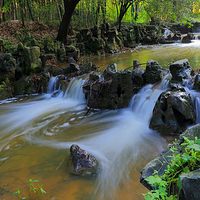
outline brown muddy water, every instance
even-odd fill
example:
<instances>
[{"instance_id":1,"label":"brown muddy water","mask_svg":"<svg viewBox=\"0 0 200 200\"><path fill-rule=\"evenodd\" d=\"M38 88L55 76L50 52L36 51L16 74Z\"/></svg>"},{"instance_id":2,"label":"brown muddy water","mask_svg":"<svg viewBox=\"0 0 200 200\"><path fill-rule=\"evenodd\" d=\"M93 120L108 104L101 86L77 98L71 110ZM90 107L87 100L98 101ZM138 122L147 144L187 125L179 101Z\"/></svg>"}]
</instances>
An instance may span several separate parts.
<instances>
[{"instance_id":1,"label":"brown muddy water","mask_svg":"<svg viewBox=\"0 0 200 200\"><path fill-rule=\"evenodd\" d=\"M63 200L116 199L138 200L143 198L142 194L148 191L139 183L140 171L149 161L157 156L166 146L169 141L162 137L157 133L148 128L154 104L161 92L168 88L169 77L166 77L155 87L151 85L146 86L136 95L132 99L128 108L114 111L103 110L96 110L91 112L86 117L87 109L82 89L83 79L73 79L65 93L59 91L57 96L53 95L55 91L56 78L52 78L49 84L49 90L48 94L23 98L18 98L0 102L0 172L1 176L0 187L0 199L19 199L19 197L26 197L30 199ZM145 48L129 54L124 54L101 59L99 62L102 66L106 66L111 63L116 62L121 69L132 65L132 60L136 58L140 62L145 62L150 59L155 59L162 65L170 63L169 54L172 56L171 60L175 60L185 58L191 58L190 64L197 67L200 50L197 45L192 48L193 53L190 53L189 46L164 45ZM90 176L80 177L70 173L72 169L69 158L69 149L72 144L77 144L84 149L96 157L99 162L99 167L97 173ZM29 178L40 181L39 183L47 193L43 197L39 197L29 189ZM12 193L18 189L22 192L17 196Z\"/></svg>"}]
</instances>

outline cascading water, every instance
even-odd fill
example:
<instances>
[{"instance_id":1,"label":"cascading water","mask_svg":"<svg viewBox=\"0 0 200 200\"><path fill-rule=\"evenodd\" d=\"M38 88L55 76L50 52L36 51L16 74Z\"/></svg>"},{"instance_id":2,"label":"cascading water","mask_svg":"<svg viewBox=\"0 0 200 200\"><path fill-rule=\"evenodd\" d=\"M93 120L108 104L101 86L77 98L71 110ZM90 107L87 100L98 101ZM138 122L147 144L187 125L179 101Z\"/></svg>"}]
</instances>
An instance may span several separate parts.
<instances>
[{"instance_id":1,"label":"cascading water","mask_svg":"<svg viewBox=\"0 0 200 200\"><path fill-rule=\"evenodd\" d=\"M193 104L194 108L195 108L196 118L196 123L200 123L200 92L199 92L192 90L189 89L185 87L186 92L190 94Z\"/></svg>"},{"instance_id":2,"label":"cascading water","mask_svg":"<svg viewBox=\"0 0 200 200\"><path fill-rule=\"evenodd\" d=\"M160 94L167 89L170 75L167 75L160 84L154 85L149 85L143 88L138 94L134 96L130 104L129 108L123 110L115 116L111 118L106 118L105 121L113 121L110 127L103 131L97 131L97 132L85 137L85 139L77 139L76 141L70 142L48 141L41 138L35 138L26 136L26 138L29 142L47 146L60 149L68 149L73 143L77 144L82 148L86 150L97 158L100 164L94 195L94 199L117 199L116 190L122 182L124 185L130 178L130 168L135 171L139 164L137 163L138 159L142 160L146 160L146 153L151 154L155 157L155 152L159 152L163 149L164 139L155 132L149 129L149 123L155 103ZM97 119L95 123L102 123L102 121ZM91 122L87 121L89 125Z\"/></svg>"},{"instance_id":3,"label":"cascading water","mask_svg":"<svg viewBox=\"0 0 200 200\"><path fill-rule=\"evenodd\" d=\"M47 92L48 94L52 94L56 89L57 81L58 81L58 77L51 77L49 82Z\"/></svg>"},{"instance_id":4,"label":"cascading water","mask_svg":"<svg viewBox=\"0 0 200 200\"><path fill-rule=\"evenodd\" d=\"M6 114L0 116L1 129L0 132L0 151L11 139L16 137L28 133L33 126L34 128L34 123L39 119L44 118L49 115L56 116L60 112L64 110L68 110L84 103L85 102L83 98L84 94L83 93L82 87L85 81L86 80L80 79L76 80L76 78L73 78L69 85L69 86L65 95L62 93L55 98L51 97L50 99L45 96L43 100L38 100L38 98L34 99L30 102L22 103L17 103L9 105L1 106L1 110L8 107ZM48 88L48 92L52 94L56 91L56 84L57 78L55 77L50 79L49 87ZM43 125L47 125L48 121ZM72 95L73 92L77 95ZM10 131L13 134L10 135Z\"/></svg>"}]
</instances>

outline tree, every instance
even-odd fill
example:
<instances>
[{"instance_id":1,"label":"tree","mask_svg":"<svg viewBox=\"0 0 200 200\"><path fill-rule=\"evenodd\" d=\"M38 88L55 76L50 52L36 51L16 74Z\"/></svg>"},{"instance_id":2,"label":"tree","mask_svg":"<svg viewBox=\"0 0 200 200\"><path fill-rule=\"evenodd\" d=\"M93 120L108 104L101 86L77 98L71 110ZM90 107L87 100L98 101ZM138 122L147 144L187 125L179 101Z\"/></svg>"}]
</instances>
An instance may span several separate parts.
<instances>
[{"instance_id":1,"label":"tree","mask_svg":"<svg viewBox=\"0 0 200 200\"><path fill-rule=\"evenodd\" d=\"M58 34L57 36L57 40L62 42L65 43L67 39L67 35L68 31L71 18L76 7L80 0L64 0L64 7L65 11L61 22L59 28Z\"/></svg>"}]
</instances>

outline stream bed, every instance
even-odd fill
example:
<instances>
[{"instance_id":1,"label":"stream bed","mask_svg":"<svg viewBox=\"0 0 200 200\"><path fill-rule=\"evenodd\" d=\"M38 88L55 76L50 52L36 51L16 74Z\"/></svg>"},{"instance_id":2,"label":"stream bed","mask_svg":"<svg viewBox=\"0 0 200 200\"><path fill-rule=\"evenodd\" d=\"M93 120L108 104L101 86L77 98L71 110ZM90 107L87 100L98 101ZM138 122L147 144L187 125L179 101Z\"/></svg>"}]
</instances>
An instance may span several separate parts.
<instances>
[{"instance_id":1,"label":"stream bed","mask_svg":"<svg viewBox=\"0 0 200 200\"><path fill-rule=\"evenodd\" d=\"M136 95L131 100L128 108L124 109L111 111L107 110L95 110L86 115L88 109L85 102L83 92L81 88L84 83L83 79L73 79L70 84L66 92L57 91L57 95L53 95L56 89L55 84L56 79L52 78L49 86L48 93L44 95L19 98L12 99L8 101L2 101L0 105L0 171L1 177L0 188L0 199L17 199L13 192L19 189L21 192L20 197L37 197L28 190L29 179L39 180L39 183L47 193L41 199L55 200L72 199L82 200L93 199L139 199L143 199L142 194L148 190L139 183L140 175L140 171L149 161L157 156L166 146L172 138L164 138L158 133L149 129L149 123L155 103L160 94L168 88L168 79L163 79L162 82L156 85L147 85ZM113 56L94 62L104 68L111 63L116 62L118 65L118 69L123 69L132 65L132 60L137 59L141 63L147 62L150 59L156 59L161 65L166 67L171 62L184 58L188 58L193 69L198 68L200 61L200 44L198 40L188 45L181 44L161 45L150 47L145 47L132 53ZM77 144L84 149L96 157L99 162L99 168L96 174L89 176L81 177L71 174L69 149L72 144Z\"/></svg>"}]
</instances>

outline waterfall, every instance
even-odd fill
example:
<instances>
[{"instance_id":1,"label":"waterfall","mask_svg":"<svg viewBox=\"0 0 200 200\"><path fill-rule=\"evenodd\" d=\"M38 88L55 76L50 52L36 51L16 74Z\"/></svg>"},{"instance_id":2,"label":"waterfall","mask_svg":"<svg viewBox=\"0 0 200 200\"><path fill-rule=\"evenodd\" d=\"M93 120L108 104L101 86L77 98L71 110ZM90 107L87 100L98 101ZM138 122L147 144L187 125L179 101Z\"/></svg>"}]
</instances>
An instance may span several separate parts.
<instances>
[{"instance_id":1,"label":"waterfall","mask_svg":"<svg viewBox=\"0 0 200 200\"><path fill-rule=\"evenodd\" d=\"M56 89L58 78L59 77L51 77L49 81L47 92L49 94L53 93Z\"/></svg>"},{"instance_id":2,"label":"waterfall","mask_svg":"<svg viewBox=\"0 0 200 200\"><path fill-rule=\"evenodd\" d=\"M81 79L78 79L74 77L70 82L70 83L64 95L64 98L72 99L74 100L78 100L82 102L86 101L85 100L85 96L83 90L83 85L85 82L85 80L80 78Z\"/></svg>"},{"instance_id":3,"label":"waterfall","mask_svg":"<svg viewBox=\"0 0 200 200\"><path fill-rule=\"evenodd\" d=\"M185 87L186 92L190 94L193 106L195 110L196 116L196 123L200 123L200 92L194 91L196 90L191 90Z\"/></svg>"},{"instance_id":4,"label":"waterfall","mask_svg":"<svg viewBox=\"0 0 200 200\"><path fill-rule=\"evenodd\" d=\"M167 75L161 82L155 85L147 85L136 95L131 100L129 108L123 109L113 116L105 118L105 121L112 121L111 125L105 130L91 134L83 139L78 139L72 143L73 142L53 141L49 142L41 138L25 138L30 141L30 142L61 149L68 149L73 144L77 144L84 149L96 157L99 162L100 167L96 183L96 188L94 194L96 199L116 199L116 190L120 185L122 183L126 183L130 178L130 168L136 170L138 166L138 159L142 160L151 159L146 157L146 152L151 153L152 158L158 154L154 152L159 152L163 150L163 145L165 144L165 140L157 133L149 129L149 123L155 103L161 93L167 89L171 75ZM102 123L102 121L97 118L95 123ZM90 124L90 119L89 117L85 123ZM69 91L66 93L71 96ZM69 86L70 89L73 86Z\"/></svg>"},{"instance_id":5,"label":"waterfall","mask_svg":"<svg viewBox=\"0 0 200 200\"><path fill-rule=\"evenodd\" d=\"M74 108L84 103L85 103L83 90L82 87L85 81L84 79L73 78L70 83L67 90L66 94L60 93L61 95L55 96L57 97L52 97L48 95L43 97L43 99L33 98L31 102L18 103L10 104L8 108L7 106L2 104L1 109L7 108L6 113L2 114L0 117L1 128L0 133L0 152L3 147L8 142L18 134L22 135L23 134L27 134L34 125L37 120L42 119L50 115L53 117L57 115L61 112ZM56 89L56 85L57 77L51 78L49 83L48 92L54 92ZM46 125L51 121L47 121L43 124Z\"/></svg>"}]
</instances>

